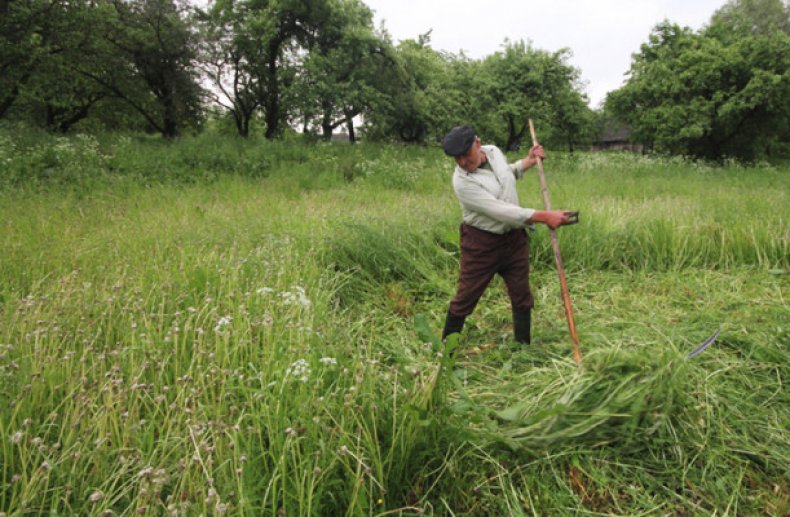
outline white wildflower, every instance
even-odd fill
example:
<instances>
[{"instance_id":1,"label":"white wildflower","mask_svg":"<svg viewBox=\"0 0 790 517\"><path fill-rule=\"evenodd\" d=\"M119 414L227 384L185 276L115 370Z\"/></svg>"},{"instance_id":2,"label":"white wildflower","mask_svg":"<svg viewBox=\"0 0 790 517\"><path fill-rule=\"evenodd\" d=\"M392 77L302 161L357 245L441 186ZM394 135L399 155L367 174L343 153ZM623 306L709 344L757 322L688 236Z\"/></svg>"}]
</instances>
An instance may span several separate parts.
<instances>
[{"instance_id":1,"label":"white wildflower","mask_svg":"<svg viewBox=\"0 0 790 517\"><path fill-rule=\"evenodd\" d=\"M103 499L104 495L101 491L94 491L89 497L89 501L93 503L99 502Z\"/></svg>"},{"instance_id":2,"label":"white wildflower","mask_svg":"<svg viewBox=\"0 0 790 517\"><path fill-rule=\"evenodd\" d=\"M325 365L334 365L338 364L336 358L328 357L323 357L319 359L319 363L320 362Z\"/></svg>"},{"instance_id":3,"label":"white wildflower","mask_svg":"<svg viewBox=\"0 0 790 517\"><path fill-rule=\"evenodd\" d=\"M257 288L256 293L259 295L263 296L273 292L274 291L272 288L266 287L262 287L258 289Z\"/></svg>"},{"instance_id":4,"label":"white wildflower","mask_svg":"<svg viewBox=\"0 0 790 517\"><path fill-rule=\"evenodd\" d=\"M214 331L217 332L221 331L223 327L230 325L232 321L232 317L228 315L220 318L217 324L214 328Z\"/></svg>"},{"instance_id":5,"label":"white wildflower","mask_svg":"<svg viewBox=\"0 0 790 517\"><path fill-rule=\"evenodd\" d=\"M291 364L286 370L285 374L287 378L289 376L293 377L298 378L301 382L306 383L309 377L312 372L310 367L305 359L299 359Z\"/></svg>"},{"instance_id":6,"label":"white wildflower","mask_svg":"<svg viewBox=\"0 0 790 517\"><path fill-rule=\"evenodd\" d=\"M285 305L294 305L299 304L305 309L309 309L311 305L311 302L307 296L303 287L299 286L292 286L292 291L286 291L280 294Z\"/></svg>"},{"instance_id":7,"label":"white wildflower","mask_svg":"<svg viewBox=\"0 0 790 517\"><path fill-rule=\"evenodd\" d=\"M11 438L11 443L16 444L20 443L23 437L23 433L22 431L18 431L13 434Z\"/></svg>"}]
</instances>

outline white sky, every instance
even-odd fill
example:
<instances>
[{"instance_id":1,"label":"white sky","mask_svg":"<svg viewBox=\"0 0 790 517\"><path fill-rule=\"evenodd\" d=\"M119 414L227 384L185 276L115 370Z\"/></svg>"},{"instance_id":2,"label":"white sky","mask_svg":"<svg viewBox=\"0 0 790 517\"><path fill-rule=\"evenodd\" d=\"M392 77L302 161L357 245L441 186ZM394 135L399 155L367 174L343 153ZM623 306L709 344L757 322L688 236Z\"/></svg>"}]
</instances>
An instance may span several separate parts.
<instances>
[{"instance_id":1,"label":"white sky","mask_svg":"<svg viewBox=\"0 0 790 517\"><path fill-rule=\"evenodd\" d=\"M664 19L697 30L707 23L714 12L725 4L727 0L491 0L483 1L461 0L361 0L374 11L374 22L377 27L383 22L396 43L403 39L414 39L431 29L431 48L457 53L462 50L472 59L482 58L499 50L505 39L531 41L534 48L552 51L568 46L573 54L569 63L579 69L593 109L603 101L607 92L620 87L631 62L631 57L647 39L653 27Z\"/></svg>"}]
</instances>

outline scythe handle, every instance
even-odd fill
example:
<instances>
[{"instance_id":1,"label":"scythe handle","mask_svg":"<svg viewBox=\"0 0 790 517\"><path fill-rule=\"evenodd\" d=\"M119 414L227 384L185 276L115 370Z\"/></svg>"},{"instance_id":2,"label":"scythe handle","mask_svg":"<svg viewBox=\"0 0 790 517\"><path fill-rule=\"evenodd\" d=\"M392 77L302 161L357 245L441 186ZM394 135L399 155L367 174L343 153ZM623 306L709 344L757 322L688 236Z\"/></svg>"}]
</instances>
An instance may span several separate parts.
<instances>
[{"instance_id":1,"label":"scythe handle","mask_svg":"<svg viewBox=\"0 0 790 517\"><path fill-rule=\"evenodd\" d=\"M563 264L560 252L559 244L556 230L549 228L556 266L558 272L566 318L572 342L574 360L577 365L581 365L582 357L579 345L579 341L575 326L572 307ZM542 161L541 157L536 157L538 171L545 208L547 210L552 210L547 186L543 170ZM532 119L528 119L531 137L534 145L538 145L538 141L536 135ZM578 223L578 212L576 218Z\"/></svg>"}]
</instances>

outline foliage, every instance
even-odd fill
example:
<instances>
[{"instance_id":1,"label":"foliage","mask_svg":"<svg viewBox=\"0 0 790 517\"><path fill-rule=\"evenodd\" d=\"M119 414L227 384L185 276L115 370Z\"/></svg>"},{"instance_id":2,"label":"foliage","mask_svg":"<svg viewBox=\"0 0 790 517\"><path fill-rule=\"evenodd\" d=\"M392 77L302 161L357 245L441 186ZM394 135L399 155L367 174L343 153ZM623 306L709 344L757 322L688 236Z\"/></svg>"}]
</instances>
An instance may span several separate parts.
<instances>
[{"instance_id":1,"label":"foliage","mask_svg":"<svg viewBox=\"0 0 790 517\"><path fill-rule=\"evenodd\" d=\"M626 85L607 96L607 108L632 126L634 139L659 151L715 159L733 157L750 160L771 154L773 148L790 139L790 108L786 100L790 94L790 34L778 28L780 24L762 23L753 30L744 29L745 23L740 20L749 13L739 2L724 7L707 30L696 33L668 22L659 24L634 58ZM787 9L779 9L781 16L787 17ZM748 1L743 6L756 4Z\"/></svg>"},{"instance_id":2,"label":"foliage","mask_svg":"<svg viewBox=\"0 0 790 517\"><path fill-rule=\"evenodd\" d=\"M65 132L103 104L105 109L99 118L107 118L111 110L117 109L117 100L122 100L153 129L168 137L175 137L186 127L196 127L202 118L201 93L193 67L194 35L185 18L185 8L170 0L72 2L48 1L12 2L7 3L8 15L2 23L9 23L6 39L0 41L4 79L0 91L1 102L0 117L10 112L18 119L31 119L53 130ZM117 127L128 113L119 109L119 115L108 125ZM15 113L7 111L15 104Z\"/></svg>"},{"instance_id":3,"label":"foliage","mask_svg":"<svg viewBox=\"0 0 790 517\"><path fill-rule=\"evenodd\" d=\"M84 72L129 104L143 116L149 124L164 136L170 138L178 136L186 126L198 124L202 116L200 103L202 95L194 68L196 45L195 34L186 19L186 8L173 0L136 0L126 2L114 1L104 25L107 32L106 41L96 51L101 62L107 66L99 75L88 71ZM128 69L127 62L131 67L131 73L117 73Z\"/></svg>"},{"instance_id":4,"label":"foliage","mask_svg":"<svg viewBox=\"0 0 790 517\"><path fill-rule=\"evenodd\" d=\"M239 3L218 1L214 3L208 13L198 8L193 18L200 33L198 62L206 78L210 81L212 86L207 92L215 104L225 109L232 116L239 136L248 137L253 116L259 105L257 77L249 60L252 56L247 51L247 41L242 29L245 11Z\"/></svg>"},{"instance_id":5,"label":"foliage","mask_svg":"<svg viewBox=\"0 0 790 517\"><path fill-rule=\"evenodd\" d=\"M714 13L704 33L721 41L732 43L741 38L750 36L757 37L768 36L777 31L790 35L790 5L779 0L730 0Z\"/></svg>"},{"instance_id":6,"label":"foliage","mask_svg":"<svg viewBox=\"0 0 790 517\"><path fill-rule=\"evenodd\" d=\"M337 127L345 124L351 141L355 142L354 118L364 113L368 113L383 101L388 83L394 79L392 71L393 51L389 42L384 36L376 33L373 28L372 13L369 8L357 0L342 0L337 3L326 21L322 22L311 39L308 54L303 63L303 68L297 79L298 86L295 101L300 107L294 118L302 123L305 132L309 132L315 127L320 127L323 139L328 141Z\"/></svg>"},{"instance_id":7,"label":"foliage","mask_svg":"<svg viewBox=\"0 0 790 517\"><path fill-rule=\"evenodd\" d=\"M395 76L385 90L388 94L371 112L366 119L366 135L377 140L392 140L421 144L440 141L448 129L464 121L470 112L469 105L472 94L466 87L476 64L462 56L454 56L436 51L430 47L430 31L414 40L402 40L395 50L394 59Z\"/></svg>"},{"instance_id":8,"label":"foliage","mask_svg":"<svg viewBox=\"0 0 790 517\"><path fill-rule=\"evenodd\" d=\"M8 17L3 20L15 25L4 28L3 32L9 40L0 43L0 53L5 54L3 68L6 81L5 87L0 87L5 93L4 109L0 110L0 116L9 110L19 118L28 118L53 131L66 132L75 124L88 116L91 109L107 94L100 86L75 71L74 63L84 58L83 54L87 52L90 38L85 36L91 32L91 11L87 2L10 2ZM16 59L6 54L11 46L13 52L18 53ZM29 37L28 41L18 41L25 37Z\"/></svg>"},{"instance_id":9,"label":"foliage","mask_svg":"<svg viewBox=\"0 0 790 517\"><path fill-rule=\"evenodd\" d=\"M508 150L519 149L525 137L529 139L527 121L531 116L545 128L548 142L572 147L589 136L591 112L578 88L578 71L566 63L569 53L565 50L553 53L537 50L523 42L505 43L504 50L481 60L472 60L463 55L455 55L436 52L429 45L430 33L400 43L397 50L402 80L397 86L390 109L374 112L369 121L369 134L375 138L394 136L406 142L439 142L451 127L470 122L484 139Z\"/></svg>"},{"instance_id":10,"label":"foliage","mask_svg":"<svg viewBox=\"0 0 790 517\"><path fill-rule=\"evenodd\" d=\"M180 0L5 0L0 3L0 118L44 127L53 132L150 131L171 138L201 129L207 117L226 112L242 138L262 129L266 139L287 138L299 133L308 139L331 139L332 132L344 126L353 143L360 134L370 140L436 145L452 126L471 123L485 139L509 151L526 147L528 117L540 124L542 144L572 152L591 140L603 116L590 111L568 49L548 53L524 41L504 41L501 50L481 59L437 51L430 46L430 31L394 45L384 26L374 29L372 12L361 0L214 0L202 9ZM627 84L609 95L605 116L631 125L633 139L655 151L720 160L730 157L748 160L779 156L790 150L790 116L787 99L790 94L790 8L779 0L731 0L714 13L707 28L696 33L667 21L657 25L633 60Z\"/></svg>"},{"instance_id":11,"label":"foliage","mask_svg":"<svg viewBox=\"0 0 790 517\"><path fill-rule=\"evenodd\" d=\"M84 45L84 26L74 13L83 11L85 4L81 2L63 2L56 0L7 0L0 3L0 69L0 118L6 115L21 95L25 93L29 84L42 74L51 82L59 71L63 73L62 56L71 54Z\"/></svg>"},{"instance_id":12,"label":"foliage","mask_svg":"<svg viewBox=\"0 0 790 517\"><path fill-rule=\"evenodd\" d=\"M551 53L533 48L522 41L505 43L503 51L495 53L484 60L481 72L484 86L476 93L482 106L478 115L491 138L503 148L510 151L520 149L524 140L532 145L527 122L530 117L542 127L546 128L551 139L567 144L570 150L583 138L591 115L584 96L579 91L579 71L566 63L571 53L566 49Z\"/></svg>"}]
</instances>

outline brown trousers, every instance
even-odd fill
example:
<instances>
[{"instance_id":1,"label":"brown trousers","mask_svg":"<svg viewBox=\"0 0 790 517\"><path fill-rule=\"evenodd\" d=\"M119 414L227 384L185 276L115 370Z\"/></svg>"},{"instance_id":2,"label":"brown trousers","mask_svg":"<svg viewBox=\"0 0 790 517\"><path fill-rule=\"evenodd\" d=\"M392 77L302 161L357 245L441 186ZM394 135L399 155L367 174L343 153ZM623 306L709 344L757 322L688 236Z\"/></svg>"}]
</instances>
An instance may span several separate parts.
<instances>
[{"instance_id":1,"label":"brown trousers","mask_svg":"<svg viewBox=\"0 0 790 517\"><path fill-rule=\"evenodd\" d=\"M533 299L529 285L529 257L528 238L524 229L513 230L503 235L491 233L463 223L460 229L461 254L459 282L457 291L449 306L449 313L458 316L467 316L472 313L483 293L496 273L503 277L514 310L525 311L533 307Z\"/></svg>"}]
</instances>

